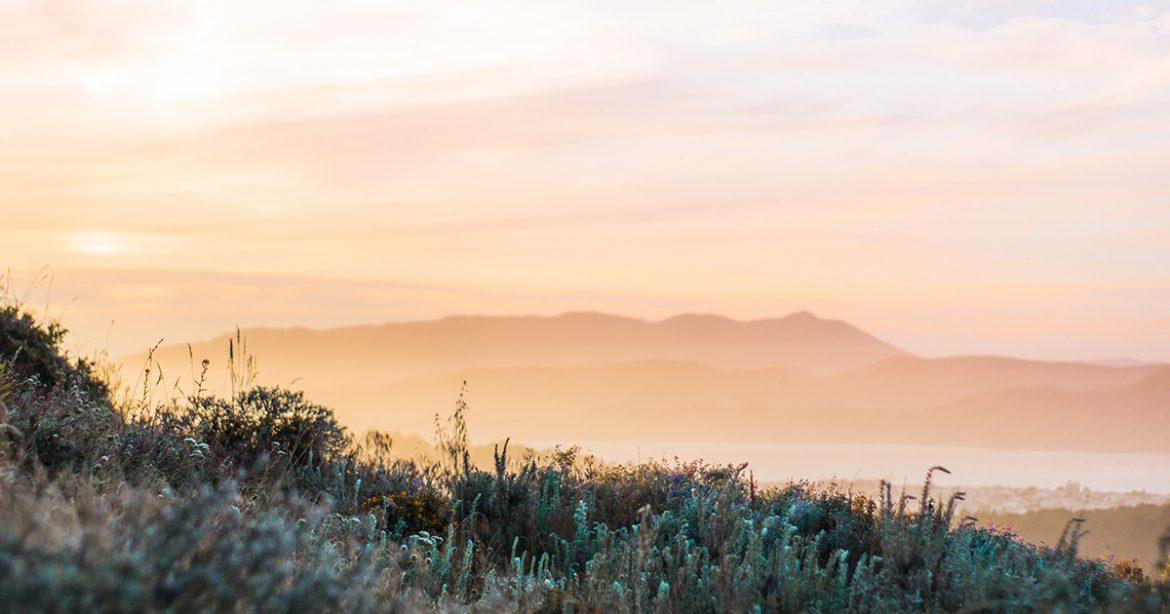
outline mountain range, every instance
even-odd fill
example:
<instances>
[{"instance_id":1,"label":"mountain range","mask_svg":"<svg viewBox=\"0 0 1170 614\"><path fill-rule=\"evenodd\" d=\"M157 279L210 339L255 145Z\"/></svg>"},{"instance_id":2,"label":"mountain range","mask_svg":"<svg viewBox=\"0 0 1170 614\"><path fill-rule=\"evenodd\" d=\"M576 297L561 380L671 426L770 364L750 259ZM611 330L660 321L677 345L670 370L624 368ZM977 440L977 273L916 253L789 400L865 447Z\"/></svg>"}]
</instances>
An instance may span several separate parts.
<instances>
[{"instance_id":1,"label":"mountain range","mask_svg":"<svg viewBox=\"0 0 1170 614\"><path fill-rule=\"evenodd\" d=\"M470 431L478 438L514 437L523 440L645 439L687 441L770 441L949 444L1004 448L1170 452L1170 372L1167 365L1048 362L989 356L919 358L847 323L800 312L779 318L741 322L715 315L683 315L656 322L596 313L570 313L552 317L451 317L438 320L330 329L256 329L240 331L260 367L258 382L302 388L314 400L333 407L348 426L429 435L436 414L448 415L466 381ZM153 355L165 375L186 374L204 358L223 366L230 335L204 343L159 347ZM144 363L145 355L125 358L129 382Z\"/></svg>"}]
</instances>

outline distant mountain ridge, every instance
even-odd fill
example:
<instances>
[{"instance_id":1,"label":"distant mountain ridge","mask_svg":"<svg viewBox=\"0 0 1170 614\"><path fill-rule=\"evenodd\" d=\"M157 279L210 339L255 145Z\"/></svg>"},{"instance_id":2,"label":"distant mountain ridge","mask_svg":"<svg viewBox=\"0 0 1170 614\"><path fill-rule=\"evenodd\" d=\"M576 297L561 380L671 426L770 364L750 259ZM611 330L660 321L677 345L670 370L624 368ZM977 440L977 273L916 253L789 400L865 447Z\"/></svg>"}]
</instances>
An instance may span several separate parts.
<instances>
[{"instance_id":1,"label":"distant mountain ridge","mask_svg":"<svg viewBox=\"0 0 1170 614\"><path fill-rule=\"evenodd\" d=\"M785 317L742 322L719 316L686 314L654 322L585 311L553 316L456 316L438 320L316 330L302 329L255 329L242 331L251 353L259 357L260 383L295 386L335 411L351 427L429 434L435 414L448 414L463 382L469 381L470 423L477 437L539 440L652 438L697 441L761 441L927 443L1019 448L1170 451L1161 427L1170 428L1170 367L1163 365L1112 366L1090 363L1038 361L989 356L930 358L916 357L849 324L800 312ZM162 347L154 354L169 382L207 357L221 374L228 343L226 336L196 345ZM133 382L144 356L127 358L127 381Z\"/></svg>"},{"instance_id":2,"label":"distant mountain ridge","mask_svg":"<svg viewBox=\"0 0 1170 614\"><path fill-rule=\"evenodd\" d=\"M261 357L266 374L287 381L297 378L368 382L370 378L400 377L475 367L513 367L663 359L702 362L716 367L737 368L793 367L813 372L845 371L907 353L843 321L822 319L803 311L783 317L742 322L715 315L682 314L658 322L592 312L572 312L555 316L453 316L436 320L346 327L326 330L294 329L250 329L242 331L251 350ZM190 360L185 344L160 348L155 355L161 362L186 369ZM224 356L228 335L192 346L195 356L215 359ZM130 357L127 364L141 364L140 357Z\"/></svg>"},{"instance_id":3,"label":"distant mountain ridge","mask_svg":"<svg viewBox=\"0 0 1170 614\"><path fill-rule=\"evenodd\" d=\"M1170 432L1170 367L1150 373L1130 369L1115 377L1130 382L1115 387L1104 377L1098 390L1069 391L1051 384L1021 385L1007 377L1002 388L972 384L937 388L915 398L889 386L855 389L867 380L854 378L865 373L818 375L783 369L719 369L699 363L656 360L631 363L471 369L410 378L368 386L320 390L321 397L332 399L351 423L367 427L393 423L424 433L433 414L448 412L463 381L468 383L472 430L492 439L511 436L524 440L556 440L569 434L580 439L789 442L945 444L1021 449L1170 452L1164 433ZM1051 381L1059 383L1059 370Z\"/></svg>"}]
</instances>

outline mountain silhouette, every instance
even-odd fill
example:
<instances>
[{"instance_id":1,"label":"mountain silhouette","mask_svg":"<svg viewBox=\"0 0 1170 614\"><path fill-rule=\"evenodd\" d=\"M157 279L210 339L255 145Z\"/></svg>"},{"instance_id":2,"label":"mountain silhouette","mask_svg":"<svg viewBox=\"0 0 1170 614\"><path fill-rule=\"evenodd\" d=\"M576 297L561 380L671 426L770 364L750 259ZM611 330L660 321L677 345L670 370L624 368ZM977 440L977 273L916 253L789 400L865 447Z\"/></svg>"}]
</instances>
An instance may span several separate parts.
<instances>
[{"instance_id":1,"label":"mountain silhouette","mask_svg":"<svg viewBox=\"0 0 1170 614\"><path fill-rule=\"evenodd\" d=\"M1089 363L1035 361L993 356L930 358L915 357L849 324L800 312L785 317L742 322L719 316L687 314L655 322L582 311L553 317L458 316L439 320L331 329L258 329L242 331L250 352L259 357L260 383L301 387L315 400L335 408L340 418L356 431L372 428L427 435L433 430L434 416L449 414L464 382L468 382L469 424L478 438L543 440L652 438L656 440L945 443L991 447L1099 450L1170 450L1170 444L1150 427L1164 424L1170 403L1170 369L1160 364L1123 367ZM159 348L155 355L164 374L188 373L202 358L224 362L229 336L203 343ZM144 357L126 359L128 381L132 381Z\"/></svg>"},{"instance_id":2,"label":"mountain silhouette","mask_svg":"<svg viewBox=\"0 0 1170 614\"><path fill-rule=\"evenodd\" d=\"M845 322L820 318L803 311L785 317L742 322L715 315L682 315L655 322L591 312L574 312L552 317L524 316L452 316L440 320L346 327L326 330L261 328L242 331L250 350L261 358L266 379L287 382L299 378L310 383L350 384L477 367L536 366L661 359L699 362L725 368L757 368L787 366L818 373L848 370L907 353ZM177 373L187 373L191 362L186 344L161 347L154 357ZM191 345L194 357L222 361L230 335ZM129 357L124 362L135 367L143 363L144 355Z\"/></svg>"}]
</instances>

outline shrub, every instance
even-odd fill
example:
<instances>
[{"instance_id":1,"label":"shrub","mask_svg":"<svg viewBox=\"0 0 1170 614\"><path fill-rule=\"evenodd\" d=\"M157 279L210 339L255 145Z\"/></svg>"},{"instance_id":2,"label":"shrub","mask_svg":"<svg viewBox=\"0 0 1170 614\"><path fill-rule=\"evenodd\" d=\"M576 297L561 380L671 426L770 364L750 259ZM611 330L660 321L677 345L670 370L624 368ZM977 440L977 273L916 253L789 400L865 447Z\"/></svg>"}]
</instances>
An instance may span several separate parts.
<instances>
[{"instance_id":1,"label":"shrub","mask_svg":"<svg viewBox=\"0 0 1170 614\"><path fill-rule=\"evenodd\" d=\"M367 498L362 506L367 511L381 514L385 526L391 529L394 535L408 535L421 533L440 534L445 531L451 519L451 503L444 495L436 490L421 489L412 491L404 490Z\"/></svg>"},{"instance_id":2,"label":"shrub","mask_svg":"<svg viewBox=\"0 0 1170 614\"><path fill-rule=\"evenodd\" d=\"M57 323L41 324L14 304L5 304L0 307L0 362L5 363L10 374L19 378L34 378L44 387L50 389L67 385L77 385L93 398L106 398L109 392L106 385L94 376L92 365L84 359L70 360L60 348L67 331Z\"/></svg>"},{"instance_id":3,"label":"shrub","mask_svg":"<svg viewBox=\"0 0 1170 614\"><path fill-rule=\"evenodd\" d=\"M309 402L302 392L270 387L253 387L236 395L232 400L209 397L191 397L189 408L170 417L173 427L185 435L206 444L221 456L221 461L236 467L251 469L262 457L268 456L294 467L300 467L340 457L350 445L350 439L329 408Z\"/></svg>"},{"instance_id":4,"label":"shrub","mask_svg":"<svg viewBox=\"0 0 1170 614\"><path fill-rule=\"evenodd\" d=\"M37 378L16 380L10 374L0 373L0 390L4 391L2 402L4 431L0 444L5 457L21 462L27 469L34 460L40 467L54 473L63 470L81 470L104 456L108 458L117 453L117 439L123 423L121 417L112 409L104 398L96 399L87 391L75 385L46 389Z\"/></svg>"}]
</instances>

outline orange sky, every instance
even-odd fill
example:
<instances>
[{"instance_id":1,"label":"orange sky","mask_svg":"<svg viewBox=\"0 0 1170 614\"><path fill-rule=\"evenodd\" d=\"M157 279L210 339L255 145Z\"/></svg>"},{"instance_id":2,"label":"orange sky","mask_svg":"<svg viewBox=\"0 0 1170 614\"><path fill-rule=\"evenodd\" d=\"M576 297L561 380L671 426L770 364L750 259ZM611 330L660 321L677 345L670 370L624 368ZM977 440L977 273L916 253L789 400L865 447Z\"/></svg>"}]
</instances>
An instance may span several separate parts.
<instances>
[{"instance_id":1,"label":"orange sky","mask_svg":"<svg viewBox=\"0 0 1170 614\"><path fill-rule=\"evenodd\" d=\"M924 354L999 353L1036 358L1170 357L1170 3L1002 1L967 3L904 0L812 3L572 2L106 2L18 1L0 5L5 34L0 40L0 254L23 290L43 266L55 278L48 298L84 347L130 352L163 337L174 342L211 336L240 323L320 326L466 313L542 313L591 308L652 318L689 310L755 318L805 309L852 322L894 343ZM33 302L44 302L49 284L39 284Z\"/></svg>"}]
</instances>

